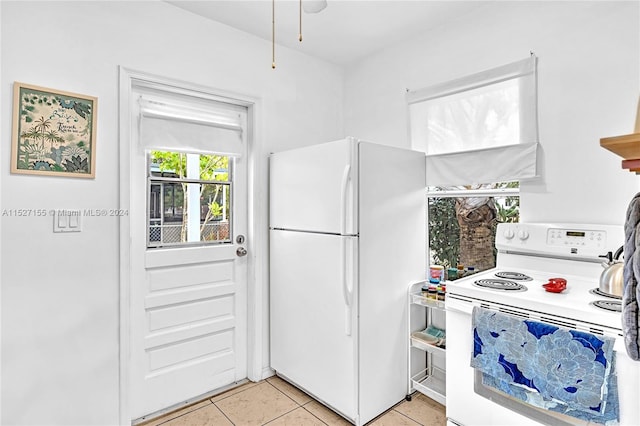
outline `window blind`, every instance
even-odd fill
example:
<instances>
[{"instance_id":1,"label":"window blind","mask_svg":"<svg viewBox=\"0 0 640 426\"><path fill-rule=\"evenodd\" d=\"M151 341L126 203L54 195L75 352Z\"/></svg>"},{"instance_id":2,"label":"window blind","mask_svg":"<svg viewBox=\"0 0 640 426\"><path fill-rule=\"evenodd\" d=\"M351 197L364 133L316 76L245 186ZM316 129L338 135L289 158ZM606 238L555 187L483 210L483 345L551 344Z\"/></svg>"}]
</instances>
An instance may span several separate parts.
<instances>
[{"instance_id":1,"label":"window blind","mask_svg":"<svg viewBox=\"0 0 640 426\"><path fill-rule=\"evenodd\" d=\"M537 129L537 93L536 58L533 54L530 58L412 92L408 92L407 99L409 107L410 129L412 148L426 153L428 186L453 186L519 180L537 177L538 134Z\"/></svg>"},{"instance_id":2,"label":"window blind","mask_svg":"<svg viewBox=\"0 0 640 426\"><path fill-rule=\"evenodd\" d=\"M197 153L212 153L231 156L240 156L244 150L243 130L246 126L246 109L233 105L211 100L194 99L194 103L182 102L168 98L153 97L144 94L138 100L140 115L139 127L140 131L140 145L143 150L161 150Z\"/></svg>"}]
</instances>

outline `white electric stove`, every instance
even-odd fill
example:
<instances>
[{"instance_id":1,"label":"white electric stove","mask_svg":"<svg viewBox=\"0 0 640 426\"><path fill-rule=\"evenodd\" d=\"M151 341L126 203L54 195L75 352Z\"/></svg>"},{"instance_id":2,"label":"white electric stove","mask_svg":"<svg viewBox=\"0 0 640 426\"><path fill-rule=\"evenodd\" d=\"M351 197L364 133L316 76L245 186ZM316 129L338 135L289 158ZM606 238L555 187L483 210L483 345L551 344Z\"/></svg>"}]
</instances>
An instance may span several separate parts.
<instances>
[{"instance_id":1,"label":"white electric stove","mask_svg":"<svg viewBox=\"0 0 640 426\"><path fill-rule=\"evenodd\" d=\"M621 298L599 292L598 288L604 253L616 251L624 242L623 226L571 224L499 224L496 235L497 267L450 282L447 286L447 354L447 415L449 423L458 425L587 424L572 417L552 414L492 391L478 382L479 375L469 365L472 351L471 312L475 306L572 329L614 337L620 406L620 424L640 425L640 409L638 405L640 385L640 363L632 361L627 355L622 339ZM566 289L559 293L547 292L543 285L553 278L566 279Z\"/></svg>"},{"instance_id":2,"label":"white electric stove","mask_svg":"<svg viewBox=\"0 0 640 426\"><path fill-rule=\"evenodd\" d=\"M517 268L500 267L476 274L471 277L449 283L447 291L451 294L465 295L480 300L486 300L528 309L541 315L554 315L560 318L564 318L569 322L576 320L599 326L605 326L619 331L621 327L620 311L621 307L621 298L598 292L598 275L603 268L598 264L593 277L585 277L568 273L566 268L559 270L549 270L544 272L517 267ZM559 293L547 292L543 286L552 278L562 278L567 280L567 288Z\"/></svg>"}]
</instances>

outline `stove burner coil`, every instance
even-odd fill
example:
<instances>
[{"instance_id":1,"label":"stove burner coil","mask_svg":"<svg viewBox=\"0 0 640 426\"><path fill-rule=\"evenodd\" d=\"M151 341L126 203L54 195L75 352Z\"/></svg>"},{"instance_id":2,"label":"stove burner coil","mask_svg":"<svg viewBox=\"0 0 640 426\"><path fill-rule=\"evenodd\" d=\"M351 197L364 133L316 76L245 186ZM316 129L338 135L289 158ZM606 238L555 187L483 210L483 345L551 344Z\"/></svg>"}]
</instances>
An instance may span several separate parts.
<instances>
[{"instance_id":1,"label":"stove burner coil","mask_svg":"<svg viewBox=\"0 0 640 426\"><path fill-rule=\"evenodd\" d=\"M530 281L533 279L532 278L524 274L517 272L506 271L502 271L500 272L496 272L495 275L496 277L510 280L525 281Z\"/></svg>"},{"instance_id":2,"label":"stove burner coil","mask_svg":"<svg viewBox=\"0 0 640 426\"><path fill-rule=\"evenodd\" d=\"M622 310L622 303L621 301L613 300L598 300L596 301L590 303L590 304L598 308L610 311L617 312L621 312Z\"/></svg>"},{"instance_id":3,"label":"stove burner coil","mask_svg":"<svg viewBox=\"0 0 640 426\"><path fill-rule=\"evenodd\" d=\"M503 279L480 279L472 283L476 286L495 290L518 291L526 291L527 287L519 283Z\"/></svg>"},{"instance_id":4,"label":"stove burner coil","mask_svg":"<svg viewBox=\"0 0 640 426\"><path fill-rule=\"evenodd\" d=\"M621 300L622 298L622 296L613 295L602 291L598 288L593 288L595 289L590 290L590 293L601 297L605 297L617 300Z\"/></svg>"}]
</instances>

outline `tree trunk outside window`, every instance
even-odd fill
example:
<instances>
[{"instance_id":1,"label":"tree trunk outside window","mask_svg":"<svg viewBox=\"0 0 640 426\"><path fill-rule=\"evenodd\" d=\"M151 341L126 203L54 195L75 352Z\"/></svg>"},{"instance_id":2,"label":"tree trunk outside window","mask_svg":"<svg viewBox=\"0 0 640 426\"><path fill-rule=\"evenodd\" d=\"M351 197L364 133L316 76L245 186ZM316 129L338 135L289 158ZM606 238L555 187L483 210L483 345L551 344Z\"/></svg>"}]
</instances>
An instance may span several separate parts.
<instances>
[{"instance_id":1,"label":"tree trunk outside window","mask_svg":"<svg viewBox=\"0 0 640 426\"><path fill-rule=\"evenodd\" d=\"M459 262L467 267L473 266L477 272L495 267L495 260L494 245L497 211L495 204L495 200L491 197L485 197L483 198L457 198L455 206L456 216L460 230L460 239Z\"/></svg>"}]
</instances>

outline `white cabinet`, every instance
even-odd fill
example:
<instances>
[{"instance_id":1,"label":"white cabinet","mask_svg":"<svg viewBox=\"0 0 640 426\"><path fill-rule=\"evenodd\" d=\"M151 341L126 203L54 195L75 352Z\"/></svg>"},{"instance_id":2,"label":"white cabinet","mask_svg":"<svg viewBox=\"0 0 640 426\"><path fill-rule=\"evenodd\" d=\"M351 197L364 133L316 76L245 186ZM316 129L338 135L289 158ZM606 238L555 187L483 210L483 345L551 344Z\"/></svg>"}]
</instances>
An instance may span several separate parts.
<instances>
[{"instance_id":1,"label":"white cabinet","mask_svg":"<svg viewBox=\"0 0 640 426\"><path fill-rule=\"evenodd\" d=\"M424 284L429 282L421 281L410 285L408 291L408 320L409 328L408 332L409 344L408 356L409 374L409 387L407 395L409 401L414 390L419 392L446 406L445 375L446 366L445 353L445 337L439 335L437 331L444 331L445 325L445 302L428 298L422 295L421 289Z\"/></svg>"}]
</instances>

